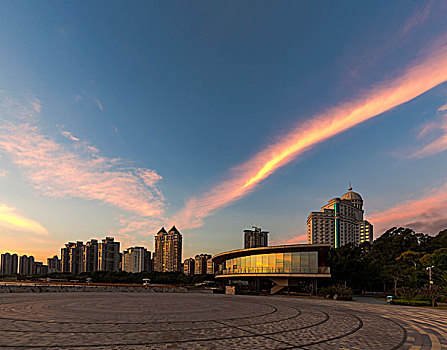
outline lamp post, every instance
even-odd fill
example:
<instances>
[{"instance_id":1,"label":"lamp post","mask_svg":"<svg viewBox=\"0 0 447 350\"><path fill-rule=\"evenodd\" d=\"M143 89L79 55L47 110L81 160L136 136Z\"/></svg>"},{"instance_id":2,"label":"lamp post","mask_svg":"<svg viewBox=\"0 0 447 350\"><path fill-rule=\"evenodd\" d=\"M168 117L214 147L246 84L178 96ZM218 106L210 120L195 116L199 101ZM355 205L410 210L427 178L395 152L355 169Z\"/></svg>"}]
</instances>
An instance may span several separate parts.
<instances>
[{"instance_id":1,"label":"lamp post","mask_svg":"<svg viewBox=\"0 0 447 350\"><path fill-rule=\"evenodd\" d=\"M414 265L414 282L416 285L416 271L417 265L415 261L413 260L408 260L408 261L413 263Z\"/></svg>"},{"instance_id":2,"label":"lamp post","mask_svg":"<svg viewBox=\"0 0 447 350\"><path fill-rule=\"evenodd\" d=\"M432 268L434 268L434 266L428 266L430 267L426 267L427 272L428 270L429 276L429 284L431 290L433 284L432 277Z\"/></svg>"}]
</instances>

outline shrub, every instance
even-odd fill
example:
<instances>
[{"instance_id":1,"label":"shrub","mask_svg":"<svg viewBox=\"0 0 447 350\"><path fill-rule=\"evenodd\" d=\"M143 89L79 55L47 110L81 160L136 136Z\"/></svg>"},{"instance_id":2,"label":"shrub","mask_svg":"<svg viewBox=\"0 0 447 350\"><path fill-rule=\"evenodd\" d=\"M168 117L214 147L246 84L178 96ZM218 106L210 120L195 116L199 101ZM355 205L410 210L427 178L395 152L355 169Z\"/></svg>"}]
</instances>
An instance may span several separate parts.
<instances>
[{"instance_id":1,"label":"shrub","mask_svg":"<svg viewBox=\"0 0 447 350\"><path fill-rule=\"evenodd\" d=\"M419 300L411 299L413 300L397 299L393 299L391 302L391 304L397 305L412 306L431 306L431 301L427 300Z\"/></svg>"},{"instance_id":2,"label":"shrub","mask_svg":"<svg viewBox=\"0 0 447 350\"><path fill-rule=\"evenodd\" d=\"M333 297L336 295L338 300L352 300L352 289L346 286L339 284L335 285L332 285L328 287L321 288L319 291L319 294L326 297L326 296Z\"/></svg>"}]
</instances>

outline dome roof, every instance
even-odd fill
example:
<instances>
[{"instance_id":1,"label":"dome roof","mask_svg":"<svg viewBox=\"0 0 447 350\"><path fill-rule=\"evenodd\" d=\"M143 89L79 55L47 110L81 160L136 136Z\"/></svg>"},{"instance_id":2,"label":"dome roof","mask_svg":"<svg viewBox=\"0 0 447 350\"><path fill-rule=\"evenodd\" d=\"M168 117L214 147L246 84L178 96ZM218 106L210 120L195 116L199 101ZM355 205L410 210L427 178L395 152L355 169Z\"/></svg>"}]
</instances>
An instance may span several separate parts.
<instances>
[{"instance_id":1,"label":"dome roof","mask_svg":"<svg viewBox=\"0 0 447 350\"><path fill-rule=\"evenodd\" d=\"M353 201L351 200L359 200L363 201L362 197L357 193L353 191L352 192L352 187L349 187L348 190L348 192L344 194L341 198L341 199Z\"/></svg>"}]
</instances>

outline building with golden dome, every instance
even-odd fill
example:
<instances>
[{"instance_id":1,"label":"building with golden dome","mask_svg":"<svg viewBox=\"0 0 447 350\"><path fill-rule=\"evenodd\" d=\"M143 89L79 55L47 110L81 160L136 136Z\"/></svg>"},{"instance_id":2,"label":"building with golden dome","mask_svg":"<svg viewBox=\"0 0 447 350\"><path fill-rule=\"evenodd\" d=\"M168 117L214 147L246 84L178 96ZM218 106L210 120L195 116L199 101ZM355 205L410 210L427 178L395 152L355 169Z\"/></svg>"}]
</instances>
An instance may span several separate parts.
<instances>
[{"instance_id":1,"label":"building with golden dome","mask_svg":"<svg viewBox=\"0 0 447 350\"><path fill-rule=\"evenodd\" d=\"M373 225L364 219L363 200L359 193L353 192L351 185L347 192L340 198L333 198L318 212L313 212L308 216L307 223L307 239L309 244L331 244L331 246L337 248L350 243L358 245L364 242L373 242Z\"/></svg>"}]
</instances>

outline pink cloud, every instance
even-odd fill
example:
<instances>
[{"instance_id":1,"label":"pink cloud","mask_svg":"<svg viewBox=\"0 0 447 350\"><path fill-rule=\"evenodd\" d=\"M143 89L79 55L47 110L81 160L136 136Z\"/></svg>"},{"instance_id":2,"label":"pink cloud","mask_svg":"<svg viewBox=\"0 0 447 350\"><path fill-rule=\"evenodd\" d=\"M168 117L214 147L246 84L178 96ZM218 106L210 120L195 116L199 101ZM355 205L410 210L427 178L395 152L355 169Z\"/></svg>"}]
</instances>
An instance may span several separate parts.
<instances>
[{"instance_id":1,"label":"pink cloud","mask_svg":"<svg viewBox=\"0 0 447 350\"><path fill-rule=\"evenodd\" d=\"M162 178L153 171L148 169L123 167L120 159L101 156L96 148L66 132L63 135L76 142L73 147L61 144L43 134L35 122L36 115L35 101L28 107L22 103L13 103L9 100L1 105L3 110L0 129L0 150L7 154L14 163L20 168L34 187L45 195L55 197L74 197L89 200L95 200L143 217L151 217L161 215L164 211L164 199L156 184Z\"/></svg>"},{"instance_id":2,"label":"pink cloud","mask_svg":"<svg viewBox=\"0 0 447 350\"><path fill-rule=\"evenodd\" d=\"M434 131L437 131L437 134L434 139L430 142L417 151L413 152L410 157L421 158L428 156L447 150L447 113L444 112L443 106L437 110L444 113L435 121L431 121L424 126L419 134L419 138L427 136Z\"/></svg>"},{"instance_id":3,"label":"pink cloud","mask_svg":"<svg viewBox=\"0 0 447 350\"><path fill-rule=\"evenodd\" d=\"M392 207L376 213L368 218L374 225L375 236L378 236L388 228L395 226L403 226L410 227L418 231L431 234L436 234L441 230L447 228L447 183L440 187L432 189L414 199L407 200L397 204Z\"/></svg>"},{"instance_id":4,"label":"pink cloud","mask_svg":"<svg viewBox=\"0 0 447 350\"><path fill-rule=\"evenodd\" d=\"M65 137L71 140L72 141L80 141L80 139L74 136L73 135L73 134L68 131L62 131L61 134Z\"/></svg>"},{"instance_id":5,"label":"pink cloud","mask_svg":"<svg viewBox=\"0 0 447 350\"><path fill-rule=\"evenodd\" d=\"M241 165L233 169L225 180L198 197L194 197L188 200L175 218L181 227L190 228L201 226L203 219L216 211L245 196L255 189L258 184L277 170L320 143L365 121L377 116L417 97L447 80L447 47L444 39L438 42L427 52L425 57L409 66L400 76L377 85L369 91L358 98L331 108L301 124L280 138L278 142L272 144Z\"/></svg>"},{"instance_id":6,"label":"pink cloud","mask_svg":"<svg viewBox=\"0 0 447 350\"><path fill-rule=\"evenodd\" d=\"M285 240L272 241L271 243L275 245L279 245L298 244L302 244L307 243L307 234L300 234L300 235L292 237L292 238Z\"/></svg>"}]
</instances>

